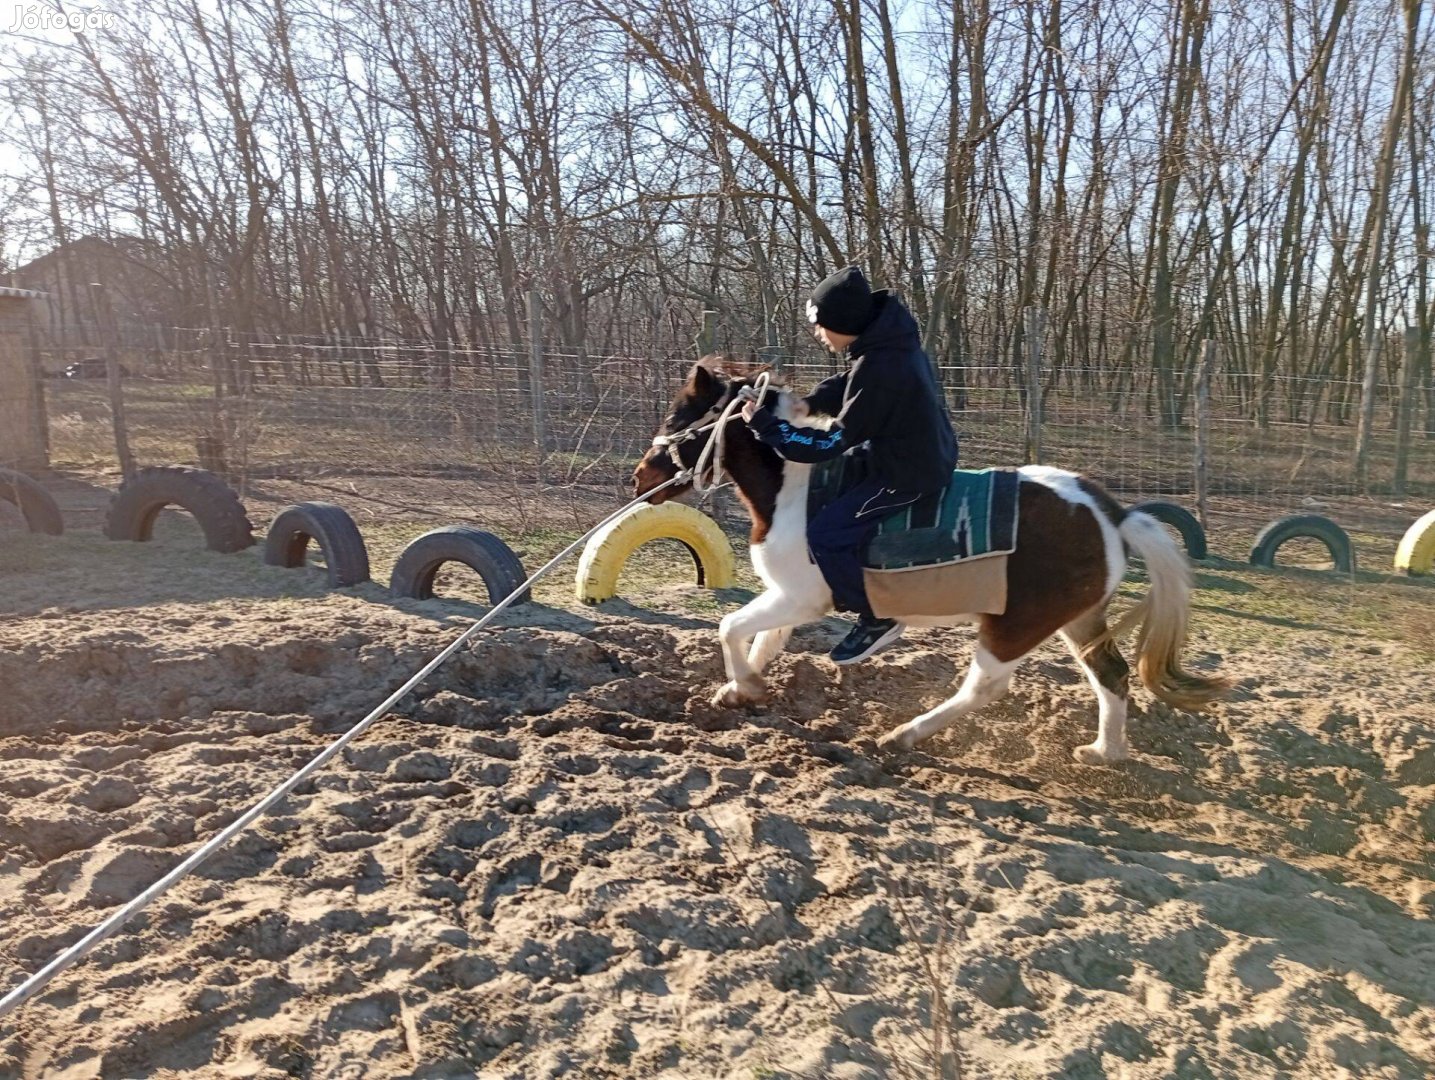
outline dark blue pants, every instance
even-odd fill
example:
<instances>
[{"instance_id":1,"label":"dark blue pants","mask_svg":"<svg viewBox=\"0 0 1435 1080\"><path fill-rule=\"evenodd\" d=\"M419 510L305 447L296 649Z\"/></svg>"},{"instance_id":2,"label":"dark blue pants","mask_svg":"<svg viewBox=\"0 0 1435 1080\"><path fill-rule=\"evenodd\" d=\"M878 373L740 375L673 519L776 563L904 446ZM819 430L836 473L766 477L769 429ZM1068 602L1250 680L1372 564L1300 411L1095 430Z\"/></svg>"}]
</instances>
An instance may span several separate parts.
<instances>
[{"instance_id":1,"label":"dark blue pants","mask_svg":"<svg viewBox=\"0 0 1435 1080\"><path fill-rule=\"evenodd\" d=\"M921 492L906 492L884 487L875 480L867 480L819 511L808 523L807 536L810 552L832 590L837 608L871 617L863 575L863 560L867 546L876 533L880 521L889 514L918 500Z\"/></svg>"}]
</instances>

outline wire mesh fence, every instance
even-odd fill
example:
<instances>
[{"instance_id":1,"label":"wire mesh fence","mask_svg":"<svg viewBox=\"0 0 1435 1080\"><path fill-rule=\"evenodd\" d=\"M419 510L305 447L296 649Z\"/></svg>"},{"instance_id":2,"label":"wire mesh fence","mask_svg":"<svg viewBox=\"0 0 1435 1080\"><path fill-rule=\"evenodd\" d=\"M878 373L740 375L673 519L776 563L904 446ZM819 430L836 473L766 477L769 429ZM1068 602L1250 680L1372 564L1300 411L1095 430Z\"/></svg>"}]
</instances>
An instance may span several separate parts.
<instances>
[{"instance_id":1,"label":"wire mesh fence","mask_svg":"<svg viewBox=\"0 0 1435 1080\"><path fill-rule=\"evenodd\" d=\"M621 486L653 435L693 359L691 355L616 356L550 347L438 347L431 343L217 335L207 331L169 329L148 336L158 346L125 348L125 397L133 449L141 463L197 461L196 439L222 440L227 470L240 478L502 474L538 485ZM1398 377L1377 379L1367 479L1359 483L1354 465L1361 384L1353 378L1252 376L1213 354L1205 388L1192 372L1180 381L1181 421L1163 420L1154 378L1132 372L1078 367L1060 371L1012 358L993 344L964 364L939 366L966 467L1026 463L1037 441L1042 463L1090 474L1126 504L1159 498L1206 511L1213 551L1239 559L1262 524L1288 513L1324 513L1383 552L1435 499L1435 413L1429 388ZM105 458L107 434L102 381L65 380L51 384L51 427L57 462ZM839 368L815 348L766 356L788 386L803 392ZM45 367L55 371L73 352L49 351ZM1038 404L1027 391L1033 383L1042 387Z\"/></svg>"}]
</instances>

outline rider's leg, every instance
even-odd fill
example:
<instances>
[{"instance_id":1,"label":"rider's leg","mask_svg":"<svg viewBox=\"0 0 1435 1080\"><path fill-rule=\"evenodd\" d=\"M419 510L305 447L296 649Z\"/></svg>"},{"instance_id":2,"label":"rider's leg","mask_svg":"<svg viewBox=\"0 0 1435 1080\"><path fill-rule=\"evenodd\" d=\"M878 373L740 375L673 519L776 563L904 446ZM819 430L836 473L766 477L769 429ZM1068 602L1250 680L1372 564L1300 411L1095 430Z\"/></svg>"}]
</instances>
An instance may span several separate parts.
<instances>
[{"instance_id":1,"label":"rider's leg","mask_svg":"<svg viewBox=\"0 0 1435 1080\"><path fill-rule=\"evenodd\" d=\"M900 492L869 480L821 510L809 523L808 538L810 551L832 590L835 604L841 609L855 611L859 616L859 622L830 655L840 665L862 660L894 642L901 636L902 627L893 620L876 620L867 599L863 569L864 551L886 516L916 501L918 494Z\"/></svg>"},{"instance_id":2,"label":"rider's leg","mask_svg":"<svg viewBox=\"0 0 1435 1080\"><path fill-rule=\"evenodd\" d=\"M886 488L873 479L859 485L817 512L808 523L807 537L810 552L832 590L835 607L869 617L871 613L866 595L862 564L865 549L885 516L914 502L920 496Z\"/></svg>"}]
</instances>

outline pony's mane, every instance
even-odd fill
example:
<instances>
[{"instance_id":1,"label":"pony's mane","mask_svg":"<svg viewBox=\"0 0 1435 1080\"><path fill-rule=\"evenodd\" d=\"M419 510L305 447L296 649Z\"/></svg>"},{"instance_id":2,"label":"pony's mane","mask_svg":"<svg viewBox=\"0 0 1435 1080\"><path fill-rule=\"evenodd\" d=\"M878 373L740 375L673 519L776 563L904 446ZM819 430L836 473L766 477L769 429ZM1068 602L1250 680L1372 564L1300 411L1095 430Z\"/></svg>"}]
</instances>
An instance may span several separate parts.
<instances>
[{"instance_id":1,"label":"pony's mane","mask_svg":"<svg viewBox=\"0 0 1435 1080\"><path fill-rule=\"evenodd\" d=\"M729 381L752 380L765 373L769 375L770 385L776 390L786 390L784 377L773 369L771 365L739 360L728 354L712 353L702 357L698 362L699 366L706 368L712 373Z\"/></svg>"},{"instance_id":2,"label":"pony's mane","mask_svg":"<svg viewBox=\"0 0 1435 1080\"><path fill-rule=\"evenodd\" d=\"M785 374L773 370L772 365L741 361L728 354L712 353L702 357L697 363L717 376L730 381L750 381L765 373L769 376L769 388L777 393L779 398L778 413L785 419L790 419L790 407L798 396L788 385ZM836 422L834 417L811 415L801 420L801 426L813 428L824 431L829 430Z\"/></svg>"}]
</instances>

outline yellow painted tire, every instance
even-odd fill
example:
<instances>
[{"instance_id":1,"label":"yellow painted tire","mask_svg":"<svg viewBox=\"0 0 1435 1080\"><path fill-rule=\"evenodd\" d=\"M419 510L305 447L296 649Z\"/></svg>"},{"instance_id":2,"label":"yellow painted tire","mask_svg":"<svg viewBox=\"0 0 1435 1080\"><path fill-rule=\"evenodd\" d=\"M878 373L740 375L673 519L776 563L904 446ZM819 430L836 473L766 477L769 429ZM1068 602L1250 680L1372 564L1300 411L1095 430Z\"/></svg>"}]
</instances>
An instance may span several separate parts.
<instances>
[{"instance_id":1,"label":"yellow painted tire","mask_svg":"<svg viewBox=\"0 0 1435 1080\"><path fill-rule=\"evenodd\" d=\"M697 571L697 583L712 588L730 588L734 579L734 561L731 543L710 516L682 503L668 502L659 505L643 504L622 515L588 540L580 559L576 579L576 593L581 602L594 604L616 596L618 579L629 557L641 545L655 539L673 539L683 544L692 555Z\"/></svg>"},{"instance_id":2,"label":"yellow painted tire","mask_svg":"<svg viewBox=\"0 0 1435 1080\"><path fill-rule=\"evenodd\" d=\"M1435 509L1416 521L1407 531L1399 544L1395 558L1395 568L1398 572L1414 576L1435 573Z\"/></svg>"}]
</instances>

